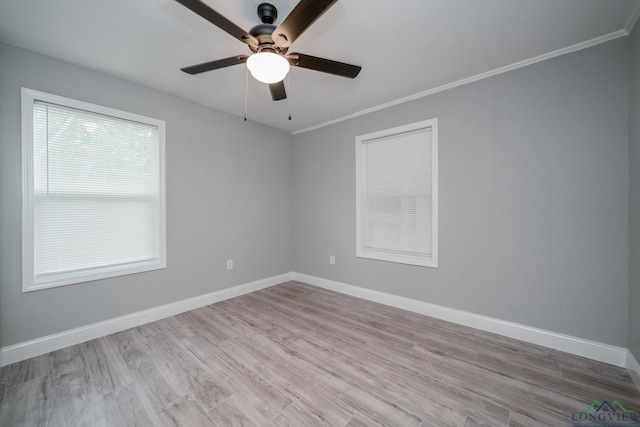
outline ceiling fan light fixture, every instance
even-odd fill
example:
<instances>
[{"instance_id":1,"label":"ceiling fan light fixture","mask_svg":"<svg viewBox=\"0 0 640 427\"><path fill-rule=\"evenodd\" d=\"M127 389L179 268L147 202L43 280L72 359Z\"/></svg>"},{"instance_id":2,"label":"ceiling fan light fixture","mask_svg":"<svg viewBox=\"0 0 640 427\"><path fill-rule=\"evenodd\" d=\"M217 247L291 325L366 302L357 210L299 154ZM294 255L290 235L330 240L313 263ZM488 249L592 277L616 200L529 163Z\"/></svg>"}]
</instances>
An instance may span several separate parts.
<instances>
[{"instance_id":1,"label":"ceiling fan light fixture","mask_svg":"<svg viewBox=\"0 0 640 427\"><path fill-rule=\"evenodd\" d=\"M281 55L271 52L259 52L250 56L247 60L247 66L253 77L262 82L268 84L276 83L282 81L286 76L290 69L290 65L286 58Z\"/></svg>"}]
</instances>

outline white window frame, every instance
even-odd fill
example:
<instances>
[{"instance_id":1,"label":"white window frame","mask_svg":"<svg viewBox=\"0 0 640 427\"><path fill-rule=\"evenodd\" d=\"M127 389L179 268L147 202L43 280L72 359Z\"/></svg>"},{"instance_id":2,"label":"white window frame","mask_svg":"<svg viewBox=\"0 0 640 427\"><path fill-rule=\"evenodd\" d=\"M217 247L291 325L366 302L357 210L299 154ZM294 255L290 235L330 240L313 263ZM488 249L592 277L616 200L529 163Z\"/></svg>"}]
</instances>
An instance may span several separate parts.
<instances>
[{"instance_id":1,"label":"white window frame","mask_svg":"<svg viewBox=\"0 0 640 427\"><path fill-rule=\"evenodd\" d=\"M355 140L356 152L356 257L436 268L438 267L438 121L436 117L431 119L357 136ZM431 233L432 253L430 257L408 254L400 254L395 252L365 247L364 242L363 219L363 202L364 190L366 183L366 175L364 159L364 145L382 138L389 138L394 136L427 129L431 129L432 145L432 227Z\"/></svg>"},{"instance_id":2,"label":"white window frame","mask_svg":"<svg viewBox=\"0 0 640 427\"><path fill-rule=\"evenodd\" d=\"M166 268L166 217L165 146L166 134L164 121L43 92L23 87L21 91L22 125L22 241L22 292L27 292L137 273ZM158 258L122 265L105 266L80 272L64 272L49 278L37 278L35 274L35 243L34 216L35 202L34 175L35 171L34 146L34 104L37 100L98 114L141 123L157 127L158 131L159 190L158 247Z\"/></svg>"}]
</instances>

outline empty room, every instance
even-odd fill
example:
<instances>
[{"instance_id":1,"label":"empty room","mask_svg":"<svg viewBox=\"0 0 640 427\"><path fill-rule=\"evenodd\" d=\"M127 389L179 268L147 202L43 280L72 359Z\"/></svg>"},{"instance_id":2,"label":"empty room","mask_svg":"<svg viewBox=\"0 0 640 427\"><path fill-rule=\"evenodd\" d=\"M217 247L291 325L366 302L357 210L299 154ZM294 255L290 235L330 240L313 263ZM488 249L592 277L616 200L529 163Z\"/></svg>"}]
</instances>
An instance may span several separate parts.
<instances>
[{"instance_id":1,"label":"empty room","mask_svg":"<svg viewBox=\"0 0 640 427\"><path fill-rule=\"evenodd\" d=\"M323 426L340 427L421 426L640 426L640 23L640 0L108 0L1 0L0 5L0 426Z\"/></svg>"}]
</instances>

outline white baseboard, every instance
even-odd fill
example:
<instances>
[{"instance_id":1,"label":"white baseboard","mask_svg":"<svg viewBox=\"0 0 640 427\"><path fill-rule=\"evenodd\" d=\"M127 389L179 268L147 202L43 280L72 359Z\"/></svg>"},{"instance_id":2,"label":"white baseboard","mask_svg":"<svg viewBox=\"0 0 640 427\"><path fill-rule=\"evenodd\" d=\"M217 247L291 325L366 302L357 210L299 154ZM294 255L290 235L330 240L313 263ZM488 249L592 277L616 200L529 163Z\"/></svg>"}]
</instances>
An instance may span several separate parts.
<instances>
[{"instance_id":1,"label":"white baseboard","mask_svg":"<svg viewBox=\"0 0 640 427\"><path fill-rule=\"evenodd\" d=\"M640 365L631 352L631 351L627 350L626 367L628 371L637 388L640 390Z\"/></svg>"},{"instance_id":2,"label":"white baseboard","mask_svg":"<svg viewBox=\"0 0 640 427\"><path fill-rule=\"evenodd\" d=\"M385 293L299 273L293 273L293 279L302 282L367 300L395 307L493 333L573 354L621 367L627 367L628 350L624 348L588 340L485 316L433 304L408 298Z\"/></svg>"},{"instance_id":3,"label":"white baseboard","mask_svg":"<svg viewBox=\"0 0 640 427\"><path fill-rule=\"evenodd\" d=\"M0 350L0 367L36 356L118 332L194 309L252 292L292 280L293 272L280 275L244 284L175 302L134 313L80 327L5 347Z\"/></svg>"},{"instance_id":4,"label":"white baseboard","mask_svg":"<svg viewBox=\"0 0 640 427\"><path fill-rule=\"evenodd\" d=\"M364 288L304 274L292 272L240 285L119 317L5 347L0 350L0 366L6 365L94 339L221 301L232 298L292 280L296 280L327 289L444 320L551 348L618 366L627 368L640 390L640 365L627 349L502 320Z\"/></svg>"}]
</instances>

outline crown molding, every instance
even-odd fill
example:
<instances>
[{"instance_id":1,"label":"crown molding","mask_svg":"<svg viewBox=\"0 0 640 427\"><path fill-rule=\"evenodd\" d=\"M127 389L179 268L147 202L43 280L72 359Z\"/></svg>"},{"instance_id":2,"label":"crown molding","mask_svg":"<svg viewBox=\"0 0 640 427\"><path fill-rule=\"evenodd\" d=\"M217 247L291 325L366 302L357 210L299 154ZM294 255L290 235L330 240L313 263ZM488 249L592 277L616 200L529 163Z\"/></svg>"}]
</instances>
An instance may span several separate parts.
<instances>
[{"instance_id":1,"label":"crown molding","mask_svg":"<svg viewBox=\"0 0 640 427\"><path fill-rule=\"evenodd\" d=\"M386 103L376 106L345 116L300 130L291 132L292 135L296 135L326 127L331 125L409 102L441 92L515 70L544 61L560 56L579 51L623 37L628 36L635 23L640 16L640 4L635 10L624 29L620 30L560 49L540 55L521 61L462 79Z\"/></svg>"}]
</instances>

